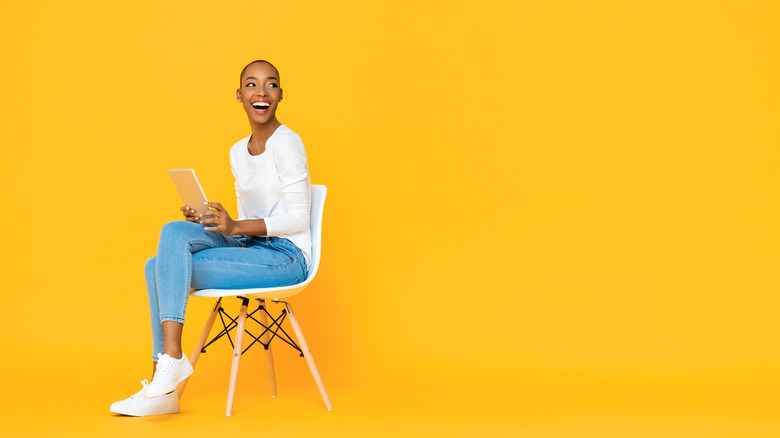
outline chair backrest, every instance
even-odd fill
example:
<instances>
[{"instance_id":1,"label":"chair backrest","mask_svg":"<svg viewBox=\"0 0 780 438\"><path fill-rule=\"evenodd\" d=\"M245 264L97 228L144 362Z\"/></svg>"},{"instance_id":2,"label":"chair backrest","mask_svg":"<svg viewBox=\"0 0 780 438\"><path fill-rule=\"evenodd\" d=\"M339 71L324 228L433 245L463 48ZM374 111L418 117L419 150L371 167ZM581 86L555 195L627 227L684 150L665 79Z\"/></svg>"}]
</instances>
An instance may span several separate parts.
<instances>
[{"instance_id":1,"label":"chair backrest","mask_svg":"<svg viewBox=\"0 0 780 438\"><path fill-rule=\"evenodd\" d=\"M312 194L310 218L310 228L312 244L311 253L311 266L305 283L308 283L315 275L319 267L321 251L321 239L323 212L327 189L326 185L311 185Z\"/></svg>"}]
</instances>

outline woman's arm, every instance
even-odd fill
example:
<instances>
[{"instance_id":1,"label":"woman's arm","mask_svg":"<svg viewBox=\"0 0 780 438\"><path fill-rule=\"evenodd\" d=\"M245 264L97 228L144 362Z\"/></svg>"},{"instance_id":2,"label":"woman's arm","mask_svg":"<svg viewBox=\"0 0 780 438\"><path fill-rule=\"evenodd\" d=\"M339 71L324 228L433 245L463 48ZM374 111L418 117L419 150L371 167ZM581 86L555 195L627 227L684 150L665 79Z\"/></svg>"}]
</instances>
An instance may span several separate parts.
<instances>
[{"instance_id":1,"label":"woman's arm","mask_svg":"<svg viewBox=\"0 0 780 438\"><path fill-rule=\"evenodd\" d=\"M201 217L211 216L199 221L203 224L216 224L216 226L208 226L204 228L209 231L219 231L226 235L238 235L261 236L267 235L267 231L264 219L242 220L237 221L232 219L220 202L207 202L206 205L212 209L201 214Z\"/></svg>"},{"instance_id":2,"label":"woman's arm","mask_svg":"<svg viewBox=\"0 0 780 438\"><path fill-rule=\"evenodd\" d=\"M301 139L296 135L287 136L288 141L284 146L273 150L275 163L280 180L282 195L287 213L280 215L265 218L265 225L268 235L276 236L301 232L309 228L311 201L311 190L309 180L309 173L307 156Z\"/></svg>"},{"instance_id":3,"label":"woman's arm","mask_svg":"<svg viewBox=\"0 0 780 438\"><path fill-rule=\"evenodd\" d=\"M297 233L308 229L310 219L311 197L307 156L300 137L294 135L286 137L283 145L273 150L274 162L278 175L284 203L287 212L283 214L259 219L233 220L221 204L217 202L205 203L213 209L200 216L213 216L213 218L202 219L200 223L217 225L206 229L212 231L219 231L227 235L275 236ZM240 217L244 216L242 200L236 186L237 205ZM236 167L231 154L231 166L235 172Z\"/></svg>"}]
</instances>

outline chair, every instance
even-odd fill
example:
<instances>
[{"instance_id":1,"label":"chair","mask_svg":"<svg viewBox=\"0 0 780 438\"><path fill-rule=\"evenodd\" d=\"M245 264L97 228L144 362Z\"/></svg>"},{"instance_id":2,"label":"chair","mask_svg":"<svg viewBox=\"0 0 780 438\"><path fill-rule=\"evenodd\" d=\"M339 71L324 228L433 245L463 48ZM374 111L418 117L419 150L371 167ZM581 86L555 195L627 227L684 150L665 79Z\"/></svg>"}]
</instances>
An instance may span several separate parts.
<instances>
[{"instance_id":1,"label":"chair","mask_svg":"<svg viewBox=\"0 0 780 438\"><path fill-rule=\"evenodd\" d=\"M252 345L259 343L264 346L272 397L276 397L276 385L272 353L270 342L275 338L279 338L297 350L305 358L328 411L332 410L332 405L306 341L290 304L280 299L290 297L304 290L314 278L319 267L321 247L321 229L323 210L327 187L323 185L312 185L312 199L310 221L310 227L312 239L312 267L305 281L291 286L268 288L242 289L211 289L193 290L190 295L196 297L207 297L218 298L208 317L200 337L190 358L190 362L194 367L207 346L225 335L233 345L230 331L236 329L226 413L229 418L232 414L241 356ZM222 309L221 298L234 296L242 300L239 316L233 319ZM273 318L266 308L265 303L266 298L285 305L279 317ZM280 325L288 315L294 332L300 346L295 343ZM247 317L256 322L264 329L258 337L246 330ZM210 341L206 343L217 316L221 319L224 329ZM250 299L248 297L256 298L259 302L258 309L248 315L247 312ZM245 332L255 339L247 348L242 351ZM179 384L178 391L180 399L189 379ZM260 320L253 317L258 312ZM268 325L269 316L273 321ZM225 317L230 321L226 324Z\"/></svg>"}]
</instances>

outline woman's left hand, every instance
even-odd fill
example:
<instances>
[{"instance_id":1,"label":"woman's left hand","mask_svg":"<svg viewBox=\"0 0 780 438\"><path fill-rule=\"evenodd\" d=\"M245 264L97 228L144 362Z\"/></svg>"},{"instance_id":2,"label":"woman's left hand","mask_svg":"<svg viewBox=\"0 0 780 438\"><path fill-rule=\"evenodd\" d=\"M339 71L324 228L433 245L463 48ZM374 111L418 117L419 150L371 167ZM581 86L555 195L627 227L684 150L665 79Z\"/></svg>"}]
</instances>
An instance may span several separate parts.
<instances>
[{"instance_id":1,"label":"woman's left hand","mask_svg":"<svg viewBox=\"0 0 780 438\"><path fill-rule=\"evenodd\" d=\"M202 218L200 221L201 224L216 224L216 226L206 226L205 229L209 231L219 231L226 235L231 235L236 227L236 222L229 215L220 202L207 202L204 204L213 209L200 214Z\"/></svg>"}]
</instances>

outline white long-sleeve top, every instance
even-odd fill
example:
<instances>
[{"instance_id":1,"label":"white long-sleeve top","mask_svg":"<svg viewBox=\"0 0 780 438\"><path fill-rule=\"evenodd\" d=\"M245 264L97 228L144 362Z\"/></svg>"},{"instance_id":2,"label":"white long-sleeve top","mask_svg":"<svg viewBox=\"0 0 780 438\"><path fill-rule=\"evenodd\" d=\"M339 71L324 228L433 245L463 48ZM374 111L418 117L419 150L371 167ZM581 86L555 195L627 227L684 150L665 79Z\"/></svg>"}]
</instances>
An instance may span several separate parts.
<instances>
[{"instance_id":1,"label":"white long-sleeve top","mask_svg":"<svg viewBox=\"0 0 780 438\"><path fill-rule=\"evenodd\" d=\"M238 216L238 220L253 219L264 219L268 236L275 236L285 238L291 241L303 252L308 266L311 266L311 235L310 231L311 187L307 158L301 137L284 125L280 125L266 142L265 150L262 154L254 156L250 155L248 149L249 136L239 141L230 148L230 162L235 181Z\"/></svg>"}]
</instances>

